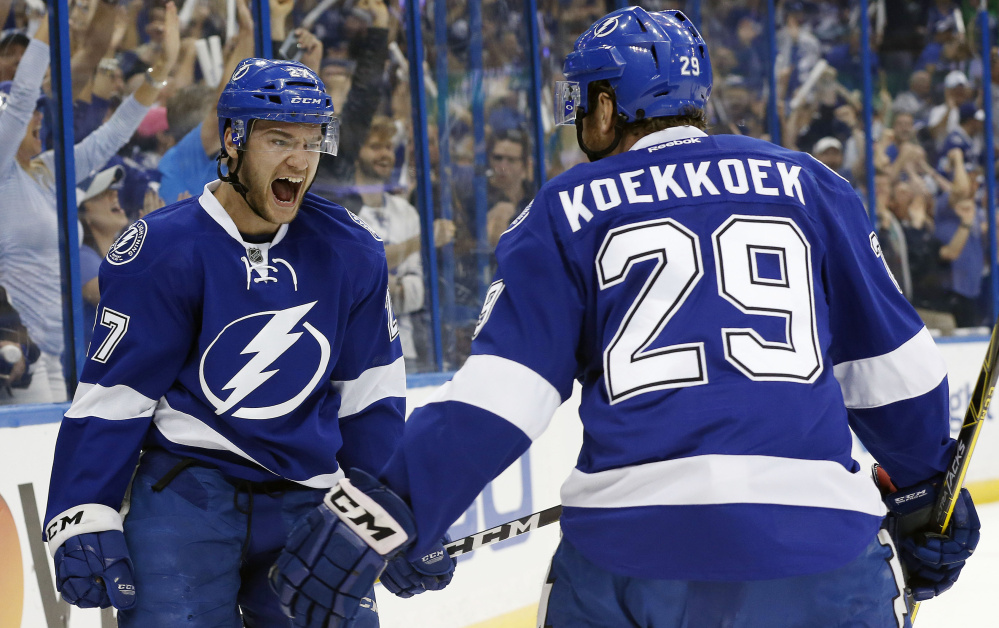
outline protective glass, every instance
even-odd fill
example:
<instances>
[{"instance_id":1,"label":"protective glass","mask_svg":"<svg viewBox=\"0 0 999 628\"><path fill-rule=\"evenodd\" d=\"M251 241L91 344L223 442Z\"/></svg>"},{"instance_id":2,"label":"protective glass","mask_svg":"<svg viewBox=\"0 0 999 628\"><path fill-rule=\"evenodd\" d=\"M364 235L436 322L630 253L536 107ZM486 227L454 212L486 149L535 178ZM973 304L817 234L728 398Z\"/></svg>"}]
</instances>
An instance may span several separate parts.
<instances>
[{"instance_id":1,"label":"protective glass","mask_svg":"<svg viewBox=\"0 0 999 628\"><path fill-rule=\"evenodd\" d=\"M245 150L260 152L282 152L301 151L316 152L337 155L339 139L339 119L330 116L314 114L297 114L294 122L295 128L284 131L277 129L269 129L265 132L255 132L247 145L245 123L241 120L233 120L233 130L234 142ZM290 122L283 118L280 122ZM258 119L268 119L263 117Z\"/></svg>"},{"instance_id":2,"label":"protective glass","mask_svg":"<svg viewBox=\"0 0 999 628\"><path fill-rule=\"evenodd\" d=\"M555 85L554 102L554 118L556 126L563 125L573 125L575 122L577 108L583 106L581 99L581 92L579 83L575 81L556 81Z\"/></svg>"}]
</instances>

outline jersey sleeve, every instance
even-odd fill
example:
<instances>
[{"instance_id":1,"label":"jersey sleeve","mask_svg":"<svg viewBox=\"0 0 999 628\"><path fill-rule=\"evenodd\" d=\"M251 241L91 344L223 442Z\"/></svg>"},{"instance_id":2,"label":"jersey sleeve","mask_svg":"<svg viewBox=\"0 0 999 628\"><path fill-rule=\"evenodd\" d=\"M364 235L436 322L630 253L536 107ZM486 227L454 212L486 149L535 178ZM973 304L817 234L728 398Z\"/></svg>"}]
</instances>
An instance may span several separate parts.
<instances>
[{"instance_id":1,"label":"jersey sleeve","mask_svg":"<svg viewBox=\"0 0 999 628\"><path fill-rule=\"evenodd\" d=\"M191 292L198 290L198 274L176 266L189 256L177 253L155 260L154 245L147 241L141 254L119 267L104 260L100 272L101 296L93 338L74 399L61 424L55 450L46 517L48 523L70 511L83 512L82 519L96 525L120 509L157 403L176 379L192 345L200 312ZM72 533L62 530L60 540L88 530L79 526ZM59 546L49 533L51 550Z\"/></svg>"},{"instance_id":2,"label":"jersey sleeve","mask_svg":"<svg viewBox=\"0 0 999 628\"><path fill-rule=\"evenodd\" d=\"M332 372L333 385L340 397L339 422L343 445L337 455L339 465L346 471L357 468L376 475L396 447L403 431L405 411L406 376L398 328L388 295L388 271L383 252L380 261L360 288L358 301L350 312L339 360Z\"/></svg>"},{"instance_id":3,"label":"jersey sleeve","mask_svg":"<svg viewBox=\"0 0 999 628\"><path fill-rule=\"evenodd\" d=\"M832 198L828 227L829 244L824 273L830 305L831 353L835 375L840 384L852 428L862 443L888 472L898 486L909 486L945 470L951 449L949 430L949 395L946 365L939 350L918 315L901 293L885 262L875 233L860 199L845 184L825 193Z\"/></svg>"},{"instance_id":4,"label":"jersey sleeve","mask_svg":"<svg viewBox=\"0 0 999 628\"><path fill-rule=\"evenodd\" d=\"M472 354L451 380L433 394L426 404L414 411L407 422L401 445L383 471L382 478L410 501L417 521L418 542L410 552L413 557L425 552L465 510L487 484L524 453L548 425L557 407L570 396L576 368L575 356L583 317L583 303L543 207L538 207L533 210L501 238L496 252L498 269L485 301L474 336Z\"/></svg>"}]
</instances>

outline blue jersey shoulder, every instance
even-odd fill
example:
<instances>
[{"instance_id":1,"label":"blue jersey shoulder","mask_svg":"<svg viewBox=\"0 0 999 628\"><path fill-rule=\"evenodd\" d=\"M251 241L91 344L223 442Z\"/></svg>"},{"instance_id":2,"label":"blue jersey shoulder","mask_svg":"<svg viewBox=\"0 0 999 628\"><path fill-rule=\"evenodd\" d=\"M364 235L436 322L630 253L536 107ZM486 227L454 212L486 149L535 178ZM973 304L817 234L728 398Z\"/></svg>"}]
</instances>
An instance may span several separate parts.
<instances>
[{"instance_id":1,"label":"blue jersey shoulder","mask_svg":"<svg viewBox=\"0 0 999 628\"><path fill-rule=\"evenodd\" d=\"M381 238L360 218L342 206L317 195L309 193L304 197L297 221L304 218L309 227L320 231L324 237L330 238L338 243L349 243L384 257L384 244Z\"/></svg>"},{"instance_id":2,"label":"blue jersey shoulder","mask_svg":"<svg viewBox=\"0 0 999 628\"><path fill-rule=\"evenodd\" d=\"M148 269L166 255L175 263L184 263L192 259L186 248L198 239L193 236L206 228L210 219L201 206L197 198L188 198L155 211L129 225L112 245L102 264L102 272L112 272L116 274L138 274Z\"/></svg>"}]
</instances>

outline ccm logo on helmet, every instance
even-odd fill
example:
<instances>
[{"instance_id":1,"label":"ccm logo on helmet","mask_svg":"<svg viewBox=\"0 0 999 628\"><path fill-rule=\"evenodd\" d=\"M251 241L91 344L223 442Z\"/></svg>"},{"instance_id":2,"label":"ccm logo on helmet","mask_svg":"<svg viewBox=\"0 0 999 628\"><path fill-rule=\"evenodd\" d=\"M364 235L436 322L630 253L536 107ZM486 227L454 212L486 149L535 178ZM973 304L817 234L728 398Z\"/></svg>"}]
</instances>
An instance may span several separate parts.
<instances>
[{"instance_id":1,"label":"ccm logo on helmet","mask_svg":"<svg viewBox=\"0 0 999 628\"><path fill-rule=\"evenodd\" d=\"M289 101L293 104L301 103L304 104L319 104L323 101L318 98L310 98L296 97L292 97Z\"/></svg>"}]
</instances>

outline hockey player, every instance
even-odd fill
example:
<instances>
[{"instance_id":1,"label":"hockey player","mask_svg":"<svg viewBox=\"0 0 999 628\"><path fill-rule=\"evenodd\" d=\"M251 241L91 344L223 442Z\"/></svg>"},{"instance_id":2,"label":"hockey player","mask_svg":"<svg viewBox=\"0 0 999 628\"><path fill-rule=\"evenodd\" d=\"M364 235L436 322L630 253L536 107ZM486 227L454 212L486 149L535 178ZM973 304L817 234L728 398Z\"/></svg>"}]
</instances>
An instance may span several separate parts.
<instances>
[{"instance_id":1,"label":"hockey player","mask_svg":"<svg viewBox=\"0 0 999 628\"><path fill-rule=\"evenodd\" d=\"M756 628L851 626L882 628L908 626L894 532L916 599L931 597L951 586L978 541L978 520L968 492L962 492L948 538L925 539L913 533L908 504L929 501L952 453L946 368L926 328L894 284L861 201L845 181L810 156L747 137L705 135L705 108L713 82L706 43L678 10L651 13L634 6L602 17L577 40L556 91L559 122L575 122L579 144L591 160L549 181L498 242L498 271L480 314L471 356L455 376L408 419L400 447L378 476L342 481L294 533L272 579L285 601L293 601L303 625L318 626L328 616L350 615L367 580L344 578L332 565L374 573L398 551L421 556L489 481L526 451L579 381L584 438L577 464L562 488L562 536L545 585L538 625L555 627ZM890 517L875 485L851 456L850 426L901 488ZM366 512L384 515L377 532L355 524Z\"/></svg>"},{"instance_id":2,"label":"hockey player","mask_svg":"<svg viewBox=\"0 0 999 628\"><path fill-rule=\"evenodd\" d=\"M101 267L97 326L79 387L59 431L44 530L56 563L57 585L65 600L82 607L115 605L122 627L290 626L265 578L294 523L321 503L325 492L354 467L373 474L385 464L403 429L405 384L403 360L388 293L384 246L361 221L341 207L308 193L321 153L336 154L338 124L322 83L314 72L300 63L249 59L240 62L219 99L220 180L206 185L203 195L168 206L131 225L112 247ZM392 566L398 577L385 583L403 596L446 585L455 564L450 559L413 570L408 563ZM367 601L355 626L378 626L370 580L359 595Z\"/></svg>"}]
</instances>

